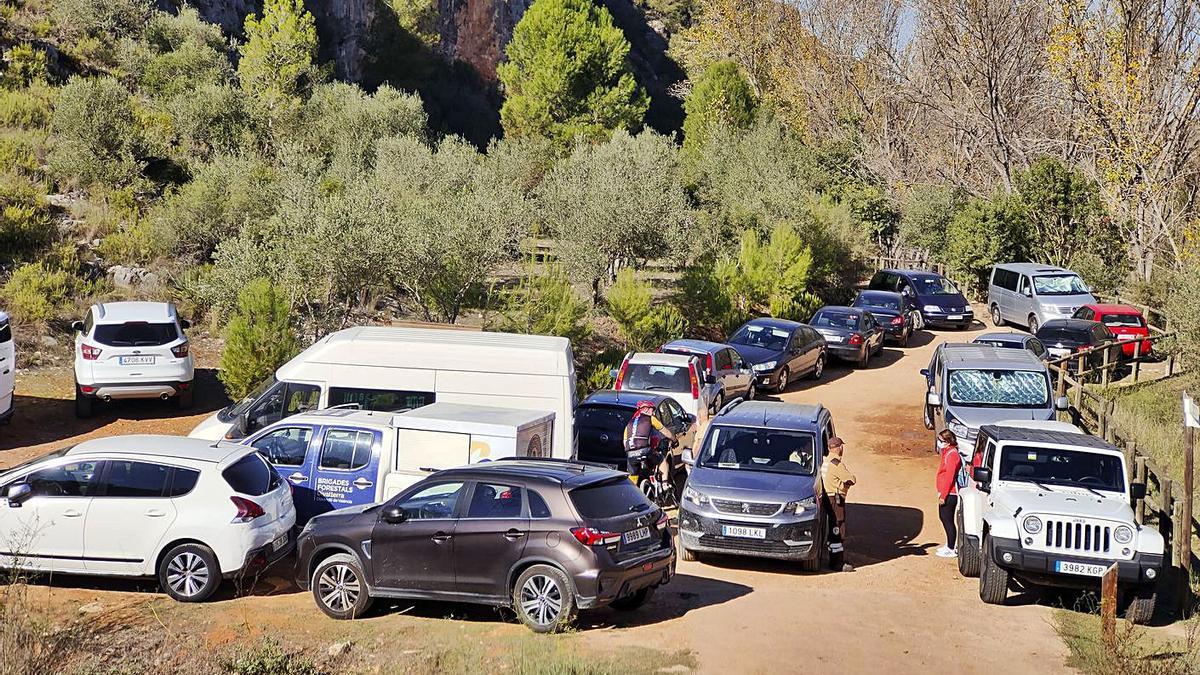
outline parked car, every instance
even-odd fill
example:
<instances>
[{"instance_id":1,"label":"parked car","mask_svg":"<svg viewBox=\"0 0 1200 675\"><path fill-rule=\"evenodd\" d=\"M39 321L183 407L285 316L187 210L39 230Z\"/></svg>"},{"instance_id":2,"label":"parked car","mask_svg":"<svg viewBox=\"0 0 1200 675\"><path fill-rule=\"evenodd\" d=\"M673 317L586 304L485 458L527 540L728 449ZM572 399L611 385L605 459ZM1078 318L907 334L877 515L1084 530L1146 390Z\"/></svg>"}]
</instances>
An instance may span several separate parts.
<instances>
[{"instance_id":1,"label":"parked car","mask_svg":"<svg viewBox=\"0 0 1200 675\"><path fill-rule=\"evenodd\" d=\"M943 343L936 349L928 367L920 372L926 379L927 390L924 412L924 425L937 433L948 427L957 436L960 449L968 462L980 426L1004 420L1053 420L1057 410L1066 410L1068 403L1065 397L1054 399L1050 377L1045 363L1028 351L974 344Z\"/></svg>"},{"instance_id":2,"label":"parked car","mask_svg":"<svg viewBox=\"0 0 1200 675\"><path fill-rule=\"evenodd\" d=\"M198 602L211 597L223 580L259 570L289 553L295 543L290 534L297 517L288 485L252 447L173 436L111 436L87 441L20 465L0 475L0 538L8 552L0 555L0 566L36 571L107 576L156 577L166 595L182 602Z\"/></svg>"},{"instance_id":3,"label":"parked car","mask_svg":"<svg viewBox=\"0 0 1200 675\"><path fill-rule=\"evenodd\" d=\"M14 413L15 405L14 397L16 364L15 357L15 344L9 315L0 310L0 424L8 423Z\"/></svg>"},{"instance_id":4,"label":"parked car","mask_svg":"<svg viewBox=\"0 0 1200 675\"><path fill-rule=\"evenodd\" d=\"M917 312L913 311L905 296L899 293L883 291L868 291L860 291L851 304L852 307L864 309L869 312L884 329L886 337L893 340L901 347L907 346L908 340L915 328Z\"/></svg>"},{"instance_id":5,"label":"parked car","mask_svg":"<svg viewBox=\"0 0 1200 675\"><path fill-rule=\"evenodd\" d=\"M1073 318L1100 322L1107 326L1121 342L1122 352L1127 357L1133 357L1137 355L1149 355L1152 351L1152 341L1148 339L1150 335L1149 327L1141 311L1137 308L1129 305L1111 304L1089 304L1081 307L1074 313ZM1140 340L1140 351L1138 346Z\"/></svg>"},{"instance_id":6,"label":"parked car","mask_svg":"<svg viewBox=\"0 0 1200 675\"><path fill-rule=\"evenodd\" d=\"M311 519L298 538L297 584L312 591L316 604L327 615L340 620L363 616L375 598L435 599L511 607L521 621L536 632L552 632L570 625L577 610L608 606L625 611L641 608L675 573L675 548L667 514L651 503L622 472L561 460L515 460L493 462L435 473L384 504L338 510Z\"/></svg>"},{"instance_id":7,"label":"parked car","mask_svg":"<svg viewBox=\"0 0 1200 675\"><path fill-rule=\"evenodd\" d=\"M818 381L821 377L827 362L826 343L823 337L812 327L793 321L771 318L756 318L745 323L730 336L727 342L735 347L747 362L751 364L755 374L755 386L757 391L771 391L782 393L792 381L799 377L808 376Z\"/></svg>"},{"instance_id":8,"label":"parked car","mask_svg":"<svg viewBox=\"0 0 1200 675\"><path fill-rule=\"evenodd\" d=\"M860 368L868 368L870 357L882 351L885 334L883 327L877 322L872 313L864 309L834 306L827 306L817 311L809 322L824 338L827 345L828 352L839 358L853 363Z\"/></svg>"},{"instance_id":9,"label":"parked car","mask_svg":"<svg viewBox=\"0 0 1200 675\"><path fill-rule=\"evenodd\" d=\"M697 429L697 420L695 416L684 411L677 401L667 394L605 390L590 393L575 409L576 446L579 460L606 465L617 470L626 470L626 451L623 445L624 431L640 401L649 400L656 404L656 418L676 435L678 442L667 458L672 474L678 469L682 469L682 452L694 446Z\"/></svg>"},{"instance_id":10,"label":"parked car","mask_svg":"<svg viewBox=\"0 0 1200 675\"><path fill-rule=\"evenodd\" d=\"M613 374L614 380L613 389L618 391L639 392L647 394L663 394L675 400L687 414L697 419L708 414L716 403L719 392L719 385L714 375L706 374L699 358L691 355L671 354L651 352L631 353L627 354L621 365Z\"/></svg>"},{"instance_id":11,"label":"parked car","mask_svg":"<svg viewBox=\"0 0 1200 675\"><path fill-rule=\"evenodd\" d=\"M300 526L314 515L343 507L376 503L390 498L432 472L476 462L516 456L531 457L548 456L554 424L554 413L458 404L442 402L398 414L338 408L297 414L275 423L242 441L260 452L292 486Z\"/></svg>"},{"instance_id":12,"label":"parked car","mask_svg":"<svg viewBox=\"0 0 1200 675\"><path fill-rule=\"evenodd\" d=\"M1028 429L1025 421L981 426L976 448L982 455L982 465L974 469L972 482L960 490L958 561L961 574L980 577L979 596L987 604L1004 604L1011 581L1018 580L1022 589L1037 585L1099 590L1101 576L1115 563L1125 618L1136 624L1148 623L1154 614L1157 587L1163 568L1164 539L1156 529L1138 524L1130 504L1145 495L1146 485L1125 480L1131 474L1122 451L1100 438L1085 434L1064 423L1040 423Z\"/></svg>"},{"instance_id":13,"label":"parked car","mask_svg":"<svg viewBox=\"0 0 1200 675\"><path fill-rule=\"evenodd\" d=\"M944 276L933 272L913 270L881 270L874 275L868 285L869 290L896 292L906 296L917 311L916 329L921 329L927 326L966 329L974 320L973 308L956 286Z\"/></svg>"},{"instance_id":14,"label":"parked car","mask_svg":"<svg viewBox=\"0 0 1200 675\"><path fill-rule=\"evenodd\" d=\"M1050 320L1071 317L1081 306L1096 303L1088 287L1077 273L1065 268L1031 263L1011 263L993 266L988 292L988 306L993 324L998 328L1010 323L1026 326L1030 333L1037 333L1040 326Z\"/></svg>"},{"instance_id":15,"label":"parked car","mask_svg":"<svg viewBox=\"0 0 1200 675\"><path fill-rule=\"evenodd\" d=\"M1011 332L989 332L975 338L971 343L991 346L999 348L1024 349L1041 359L1045 360L1049 358L1049 353L1046 348L1038 338L1030 334Z\"/></svg>"},{"instance_id":16,"label":"parked car","mask_svg":"<svg viewBox=\"0 0 1200 675\"><path fill-rule=\"evenodd\" d=\"M174 399L180 408L189 408L193 401L194 362L184 330L191 326L187 320L179 318L175 307L172 303L127 301L96 304L89 309L84 319L73 323L75 352L74 368L75 382L75 411L77 417L86 418L92 416L96 400L149 398Z\"/></svg>"},{"instance_id":17,"label":"parked car","mask_svg":"<svg viewBox=\"0 0 1200 675\"><path fill-rule=\"evenodd\" d=\"M729 345L701 340L680 339L669 342L658 350L663 353L690 355L700 358L706 376L713 375L719 388L713 400L712 409L713 414L726 402L735 398L751 399L754 395L754 372L737 350Z\"/></svg>"},{"instance_id":18,"label":"parked car","mask_svg":"<svg viewBox=\"0 0 1200 675\"><path fill-rule=\"evenodd\" d=\"M1046 346L1051 358L1060 358L1095 347L1110 345L1110 349L1091 352L1085 359L1087 369L1103 366L1106 350L1110 363L1115 363L1121 352L1121 345L1117 344L1116 336L1108 327L1099 322L1080 319L1055 319L1042 324L1036 335ZM1075 368L1075 360L1070 363Z\"/></svg>"},{"instance_id":19,"label":"parked car","mask_svg":"<svg viewBox=\"0 0 1200 675\"><path fill-rule=\"evenodd\" d=\"M824 406L755 401L729 406L713 419L697 454L685 453L685 460L692 464L680 509L679 533L683 560L694 560L702 553L724 553L798 561L803 569L817 572L828 562L828 516L819 506L816 492L820 465L834 431L832 417Z\"/></svg>"},{"instance_id":20,"label":"parked car","mask_svg":"<svg viewBox=\"0 0 1200 675\"><path fill-rule=\"evenodd\" d=\"M278 420L305 411L350 405L369 410L400 412L438 402L554 412L555 420L551 451L554 457L572 457L571 413L577 392L571 347L567 338L477 331L421 328L364 326L345 329L326 336L282 366L251 395L204 420L188 435L208 439L240 439Z\"/></svg>"}]
</instances>

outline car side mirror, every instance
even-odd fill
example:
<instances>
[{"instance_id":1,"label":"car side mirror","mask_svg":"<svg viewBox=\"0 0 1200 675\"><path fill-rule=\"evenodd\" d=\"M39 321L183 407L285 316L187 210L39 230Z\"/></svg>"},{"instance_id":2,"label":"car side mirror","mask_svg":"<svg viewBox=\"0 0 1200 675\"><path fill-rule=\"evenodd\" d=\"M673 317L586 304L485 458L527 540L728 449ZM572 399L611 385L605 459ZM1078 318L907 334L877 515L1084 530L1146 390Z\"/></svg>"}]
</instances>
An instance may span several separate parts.
<instances>
[{"instance_id":1,"label":"car side mirror","mask_svg":"<svg viewBox=\"0 0 1200 675\"><path fill-rule=\"evenodd\" d=\"M686 466L694 466L695 460L693 452L691 448L686 448L682 451L681 460Z\"/></svg>"},{"instance_id":2,"label":"car side mirror","mask_svg":"<svg viewBox=\"0 0 1200 675\"><path fill-rule=\"evenodd\" d=\"M179 324L182 329L189 329L192 325L190 321L186 319L180 319Z\"/></svg>"},{"instance_id":3,"label":"car side mirror","mask_svg":"<svg viewBox=\"0 0 1200 675\"><path fill-rule=\"evenodd\" d=\"M231 421L229 430L225 435L225 440L235 440L245 438L250 432L250 424L246 413L242 413L237 416Z\"/></svg>"},{"instance_id":4,"label":"car side mirror","mask_svg":"<svg viewBox=\"0 0 1200 675\"><path fill-rule=\"evenodd\" d=\"M1022 291L1022 295L1026 297L1032 297L1033 294L1031 289L1027 288Z\"/></svg>"},{"instance_id":5,"label":"car side mirror","mask_svg":"<svg viewBox=\"0 0 1200 675\"><path fill-rule=\"evenodd\" d=\"M22 503L32 496L32 487L26 483L18 483L11 486L7 489L6 497L10 508L17 508L21 507Z\"/></svg>"},{"instance_id":6,"label":"car side mirror","mask_svg":"<svg viewBox=\"0 0 1200 675\"><path fill-rule=\"evenodd\" d=\"M1069 409L1069 400L1066 396L1062 396L1055 399L1055 409L1059 411L1065 411Z\"/></svg>"},{"instance_id":7,"label":"car side mirror","mask_svg":"<svg viewBox=\"0 0 1200 675\"><path fill-rule=\"evenodd\" d=\"M935 392L927 392L927 397L926 401L927 405L935 407L940 407L941 401L939 395Z\"/></svg>"},{"instance_id":8,"label":"car side mirror","mask_svg":"<svg viewBox=\"0 0 1200 675\"><path fill-rule=\"evenodd\" d=\"M78 332L84 332L84 323L81 321L73 321L71 324L71 330Z\"/></svg>"},{"instance_id":9,"label":"car side mirror","mask_svg":"<svg viewBox=\"0 0 1200 675\"><path fill-rule=\"evenodd\" d=\"M1130 483L1130 496L1132 500L1141 500L1145 498L1147 493L1147 487L1145 483L1137 482Z\"/></svg>"},{"instance_id":10,"label":"car side mirror","mask_svg":"<svg viewBox=\"0 0 1200 675\"><path fill-rule=\"evenodd\" d=\"M925 377L927 378L930 376L930 372L928 368L924 368L920 370L920 374Z\"/></svg>"},{"instance_id":11,"label":"car side mirror","mask_svg":"<svg viewBox=\"0 0 1200 675\"><path fill-rule=\"evenodd\" d=\"M408 519L403 508L393 505L384 508L381 514L381 519L390 524L399 524L404 522Z\"/></svg>"},{"instance_id":12,"label":"car side mirror","mask_svg":"<svg viewBox=\"0 0 1200 675\"><path fill-rule=\"evenodd\" d=\"M977 482L987 486L991 481L992 477L991 468L981 466L973 468L972 478Z\"/></svg>"}]
</instances>

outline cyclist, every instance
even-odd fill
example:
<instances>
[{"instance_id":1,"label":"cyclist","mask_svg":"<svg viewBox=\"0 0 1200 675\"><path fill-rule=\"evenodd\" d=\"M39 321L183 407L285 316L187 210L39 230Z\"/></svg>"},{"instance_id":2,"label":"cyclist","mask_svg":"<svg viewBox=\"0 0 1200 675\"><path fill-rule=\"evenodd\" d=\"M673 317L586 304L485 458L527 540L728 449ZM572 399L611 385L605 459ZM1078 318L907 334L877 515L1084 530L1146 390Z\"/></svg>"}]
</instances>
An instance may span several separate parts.
<instances>
[{"instance_id":1,"label":"cyclist","mask_svg":"<svg viewBox=\"0 0 1200 675\"><path fill-rule=\"evenodd\" d=\"M624 431L624 447L629 461L631 478L636 482L649 476L643 474L656 469L663 459L658 447L666 442L675 442L675 435L661 423L655 414L656 406L652 400L643 400L638 402L636 409Z\"/></svg>"}]
</instances>

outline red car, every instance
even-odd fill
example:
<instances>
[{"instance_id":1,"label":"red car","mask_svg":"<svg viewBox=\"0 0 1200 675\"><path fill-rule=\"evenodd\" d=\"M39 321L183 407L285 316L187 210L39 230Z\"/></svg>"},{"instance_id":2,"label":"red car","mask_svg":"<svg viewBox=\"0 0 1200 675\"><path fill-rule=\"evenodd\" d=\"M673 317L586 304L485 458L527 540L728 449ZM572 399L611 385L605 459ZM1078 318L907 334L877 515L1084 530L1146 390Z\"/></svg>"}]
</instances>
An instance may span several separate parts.
<instances>
[{"instance_id":1,"label":"red car","mask_svg":"<svg viewBox=\"0 0 1200 675\"><path fill-rule=\"evenodd\" d=\"M1134 357L1137 341L1141 338L1140 354L1145 355L1151 353L1152 343L1148 338L1150 333L1146 320L1139 309L1130 305L1110 304L1088 304L1080 307L1072 318L1103 322L1115 334L1122 344L1123 356Z\"/></svg>"}]
</instances>

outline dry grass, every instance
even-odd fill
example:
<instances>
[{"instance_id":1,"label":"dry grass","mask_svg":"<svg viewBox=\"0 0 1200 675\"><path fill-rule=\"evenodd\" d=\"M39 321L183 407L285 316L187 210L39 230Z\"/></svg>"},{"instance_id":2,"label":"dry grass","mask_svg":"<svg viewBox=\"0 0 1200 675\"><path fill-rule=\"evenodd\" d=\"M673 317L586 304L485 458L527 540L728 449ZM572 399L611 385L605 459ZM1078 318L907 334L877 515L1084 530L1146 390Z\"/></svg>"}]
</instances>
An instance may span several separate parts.
<instances>
[{"instance_id":1,"label":"dry grass","mask_svg":"<svg viewBox=\"0 0 1200 675\"><path fill-rule=\"evenodd\" d=\"M1200 673L1200 619L1192 618L1186 622L1182 636L1162 631L1137 627L1123 621L1118 624L1115 645L1111 648L1105 645L1100 632L1100 618L1096 615L1058 609L1053 618L1054 628L1071 652L1066 664L1089 675L1182 675Z\"/></svg>"}]
</instances>

